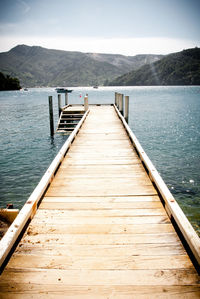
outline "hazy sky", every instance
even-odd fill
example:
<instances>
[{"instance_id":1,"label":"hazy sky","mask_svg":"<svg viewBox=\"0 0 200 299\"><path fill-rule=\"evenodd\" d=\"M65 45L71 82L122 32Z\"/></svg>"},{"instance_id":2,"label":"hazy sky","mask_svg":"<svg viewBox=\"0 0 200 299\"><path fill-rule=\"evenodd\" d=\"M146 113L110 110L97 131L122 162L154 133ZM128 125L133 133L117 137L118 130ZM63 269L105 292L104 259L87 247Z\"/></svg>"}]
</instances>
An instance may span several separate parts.
<instances>
[{"instance_id":1,"label":"hazy sky","mask_svg":"<svg viewBox=\"0 0 200 299\"><path fill-rule=\"evenodd\" d=\"M0 0L0 52L8 51L13 47L19 44L34 45L42 46L47 48L87 52L116 53L127 55L132 55L146 53L165 54L182 50L191 47L200 46L200 0Z\"/></svg>"}]
</instances>

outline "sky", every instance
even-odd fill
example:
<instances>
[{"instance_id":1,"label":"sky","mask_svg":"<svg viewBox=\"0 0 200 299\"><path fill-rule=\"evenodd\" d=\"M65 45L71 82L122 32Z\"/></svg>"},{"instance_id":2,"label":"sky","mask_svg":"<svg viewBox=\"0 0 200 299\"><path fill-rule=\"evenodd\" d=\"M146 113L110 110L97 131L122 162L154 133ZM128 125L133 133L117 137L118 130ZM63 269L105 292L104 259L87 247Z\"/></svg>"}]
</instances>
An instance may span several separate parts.
<instances>
[{"instance_id":1,"label":"sky","mask_svg":"<svg viewBox=\"0 0 200 299\"><path fill-rule=\"evenodd\" d=\"M187 48L200 47L200 0L0 0L0 52L4 52L8 51L19 44L25 44L31 46L40 46L51 49L57 49L69 51L74 51L104 53L121 54L126 55L149 54L166 54L180 51Z\"/></svg>"}]
</instances>

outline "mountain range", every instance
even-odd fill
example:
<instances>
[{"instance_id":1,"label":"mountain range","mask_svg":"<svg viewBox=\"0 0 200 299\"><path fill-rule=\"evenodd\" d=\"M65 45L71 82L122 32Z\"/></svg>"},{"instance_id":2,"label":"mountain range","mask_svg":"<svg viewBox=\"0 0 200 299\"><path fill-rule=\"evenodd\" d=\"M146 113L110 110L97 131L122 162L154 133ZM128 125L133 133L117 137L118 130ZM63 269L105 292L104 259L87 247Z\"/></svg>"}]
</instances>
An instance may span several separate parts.
<instances>
[{"instance_id":1,"label":"mountain range","mask_svg":"<svg viewBox=\"0 0 200 299\"><path fill-rule=\"evenodd\" d=\"M37 46L18 45L7 52L0 53L0 70L3 74L18 78L20 80L20 84L25 87L50 86L91 86L108 84L108 82L119 76L131 71L140 69L143 65L155 62L163 58L163 55L145 55L127 56L115 54L86 53L48 49Z\"/></svg>"},{"instance_id":2,"label":"mountain range","mask_svg":"<svg viewBox=\"0 0 200 299\"><path fill-rule=\"evenodd\" d=\"M189 49L179 52L168 55L157 61L153 63L144 65L139 70L134 70L115 79L108 83L108 85L115 86L135 86L142 85L140 86L157 85L200 85L200 48L195 48Z\"/></svg>"}]
</instances>

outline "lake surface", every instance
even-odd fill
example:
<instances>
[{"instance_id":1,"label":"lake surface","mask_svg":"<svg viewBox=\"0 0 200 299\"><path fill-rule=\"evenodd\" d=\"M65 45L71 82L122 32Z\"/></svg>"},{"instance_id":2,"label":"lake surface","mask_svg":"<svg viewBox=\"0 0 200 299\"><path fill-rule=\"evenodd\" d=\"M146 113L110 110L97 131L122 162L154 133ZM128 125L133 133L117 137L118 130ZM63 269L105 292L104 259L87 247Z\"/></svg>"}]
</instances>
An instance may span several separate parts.
<instances>
[{"instance_id":1,"label":"lake surface","mask_svg":"<svg viewBox=\"0 0 200 299\"><path fill-rule=\"evenodd\" d=\"M144 149L155 166L198 233L200 233L200 177L199 173L200 165L200 85L190 87L103 87L98 89L88 88L75 88L69 98L69 103L82 103L86 92L89 96L89 103L114 103L114 91L130 96L129 125L139 140ZM66 136L55 135L54 139L50 137L49 123L48 96L52 94L54 103L54 115L55 129L58 119L57 94L53 88L37 88L26 91L14 91L0 92L0 208L5 207L7 203L13 203L15 208L21 208L32 192L60 148L67 138ZM64 105L64 94L62 100Z\"/></svg>"}]
</instances>

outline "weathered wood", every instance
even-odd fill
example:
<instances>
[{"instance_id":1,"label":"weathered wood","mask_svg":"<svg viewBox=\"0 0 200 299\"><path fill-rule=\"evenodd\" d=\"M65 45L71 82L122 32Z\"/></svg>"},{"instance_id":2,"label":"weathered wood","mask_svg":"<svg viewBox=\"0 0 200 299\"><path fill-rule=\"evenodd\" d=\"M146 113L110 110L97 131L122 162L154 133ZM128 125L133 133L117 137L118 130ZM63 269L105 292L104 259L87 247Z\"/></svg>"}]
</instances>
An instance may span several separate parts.
<instances>
[{"instance_id":1,"label":"weathered wood","mask_svg":"<svg viewBox=\"0 0 200 299\"><path fill-rule=\"evenodd\" d=\"M87 94L84 98L84 108L86 112L88 109L88 96Z\"/></svg>"},{"instance_id":2,"label":"weathered wood","mask_svg":"<svg viewBox=\"0 0 200 299\"><path fill-rule=\"evenodd\" d=\"M166 216L158 215L140 215L141 217L136 216L134 217L115 217L117 216L111 217L70 217L66 218L56 217L57 218L51 217L47 218L48 214L47 213L46 218L47 219L42 219L39 217L34 216L36 220L37 218L37 223L44 223L48 224L50 220L52 224L64 225L65 224L117 224L157 224L170 223L170 219Z\"/></svg>"},{"instance_id":3,"label":"weathered wood","mask_svg":"<svg viewBox=\"0 0 200 299\"><path fill-rule=\"evenodd\" d=\"M68 103L68 93L66 91L65 96L65 104L67 107Z\"/></svg>"},{"instance_id":4,"label":"weathered wood","mask_svg":"<svg viewBox=\"0 0 200 299\"><path fill-rule=\"evenodd\" d=\"M54 208L53 210L49 211L42 210L42 209L37 213L36 218L38 217L43 218L44 216L47 220L47 217L53 218L59 218L82 217L127 217L142 216L146 216L155 215L153 216L162 215L166 215L166 213L162 206L161 208L153 209L144 209L146 208L140 209L116 209L118 210L112 209L87 209L81 210L83 209L69 210L63 210L62 212Z\"/></svg>"},{"instance_id":5,"label":"weathered wood","mask_svg":"<svg viewBox=\"0 0 200 299\"><path fill-rule=\"evenodd\" d=\"M70 145L62 156L63 160L44 196L36 213L1 277L0 286L0 297L5 298L47 298L138 298L185 298L199 298L199 277L186 252L161 202L157 191L154 187L115 112L112 106L90 106L90 111L76 138L69 137Z\"/></svg>"},{"instance_id":6,"label":"weathered wood","mask_svg":"<svg viewBox=\"0 0 200 299\"><path fill-rule=\"evenodd\" d=\"M193 254L199 266L200 264L200 239L190 223L176 201L166 185L152 163L144 151L142 147L136 137L130 129L125 121L122 117L118 111L118 114L123 123L126 130L136 149L139 154L140 158L143 162L148 170L150 177L155 184L159 191L166 205L166 209L168 212L170 217L172 216L183 235Z\"/></svg>"},{"instance_id":7,"label":"weathered wood","mask_svg":"<svg viewBox=\"0 0 200 299\"><path fill-rule=\"evenodd\" d=\"M33 268L52 269L50 268L59 269L69 269L76 270L80 269L97 270L113 270L117 269L118 270L133 269L137 270L141 269L145 270L162 269L192 269L193 265L187 255L151 256L125 256L127 255L119 256L99 256L97 261L96 256L88 256L84 260L82 256L57 256L58 255L50 256L44 256L27 254L15 254L12 258L9 264L8 269L20 269L23 267L24 269Z\"/></svg>"},{"instance_id":8,"label":"weathered wood","mask_svg":"<svg viewBox=\"0 0 200 299\"><path fill-rule=\"evenodd\" d=\"M60 197L54 196L56 197L50 197L46 196L45 195L44 200L48 200L50 202L56 200L61 202L74 203L112 203L137 203L139 204L143 202L160 202L160 197L159 199L158 195L153 195L151 196L122 196L110 197L108 196L104 197L100 196L86 197L88 196L70 197L66 196L64 197Z\"/></svg>"},{"instance_id":9,"label":"weathered wood","mask_svg":"<svg viewBox=\"0 0 200 299\"><path fill-rule=\"evenodd\" d=\"M133 256L158 256L181 255L187 255L182 245L178 244L139 244L119 245L81 245L61 244L58 246L52 245L49 241L45 246L40 242L33 245L30 243L22 244L17 248L16 253L25 254L29 254L47 256L52 256L56 255L63 256L81 256L85 258L89 256L96 256L97 258L103 256L111 256L111 257L128 255ZM0 284L1 287L1 281Z\"/></svg>"},{"instance_id":10,"label":"weathered wood","mask_svg":"<svg viewBox=\"0 0 200 299\"><path fill-rule=\"evenodd\" d=\"M31 269L28 271L22 268L21 271L9 270L5 270L1 278L2 283L8 279L9 279L10 283L16 282L21 283L28 283L30 282L43 285L49 284L53 284L58 285L61 283L66 285L71 285L75 283L77 285L115 285L117 282L117 285L144 285L149 286L158 285L162 286L164 282L165 286L174 285L198 285L198 275L194 269L187 269L153 270L114 270L116 271L108 270L71 270L49 269Z\"/></svg>"},{"instance_id":11,"label":"weathered wood","mask_svg":"<svg viewBox=\"0 0 200 299\"><path fill-rule=\"evenodd\" d=\"M61 107L61 94L58 94L58 115L60 116L62 110Z\"/></svg>"},{"instance_id":12,"label":"weathered wood","mask_svg":"<svg viewBox=\"0 0 200 299\"><path fill-rule=\"evenodd\" d=\"M42 236L40 234L36 235L30 234L25 236L23 240L23 244L26 243L30 243L33 245L39 243L44 244L49 242L52 246L54 243L56 247L58 244L85 245L119 245L134 244L132 245L139 244L178 244L180 241L176 233L174 232L168 233L164 233L148 234L114 234L110 235L102 234L69 234L65 233L57 234L59 233L53 234L46 234Z\"/></svg>"},{"instance_id":13,"label":"weathered wood","mask_svg":"<svg viewBox=\"0 0 200 299\"><path fill-rule=\"evenodd\" d=\"M54 174L56 171L72 142L72 141L78 132L89 112L89 109L87 112L63 146L54 159L39 183L36 187L23 207L2 239L0 243L0 267L2 266L6 258L16 241L21 232L29 219L33 217L37 209L37 204L43 195L46 189L54 176Z\"/></svg>"},{"instance_id":14,"label":"weathered wood","mask_svg":"<svg viewBox=\"0 0 200 299\"><path fill-rule=\"evenodd\" d=\"M57 209L66 210L92 210L105 210L124 209L122 210L131 209L162 209L162 204L159 202L128 202L108 202L110 203L104 202L77 202L75 198L73 202L69 202L64 199L58 199L53 197L49 199L48 198L44 198L40 206L40 209L54 209L59 210Z\"/></svg>"},{"instance_id":15,"label":"weathered wood","mask_svg":"<svg viewBox=\"0 0 200 299\"><path fill-rule=\"evenodd\" d=\"M49 113L50 127L50 135L53 136L54 134L54 127L53 112L53 105L52 96L49 96Z\"/></svg>"},{"instance_id":16,"label":"weathered wood","mask_svg":"<svg viewBox=\"0 0 200 299\"><path fill-rule=\"evenodd\" d=\"M57 298L76 299L89 299L93 298L98 299L112 298L119 299L129 299L138 298L142 299L169 298L178 299L187 298L191 299L195 298L199 298L200 292L198 286L191 285L183 286L172 285L170 286L152 286L120 285L102 286L92 285L88 286L80 285L67 285L67 286L60 281L60 284L53 284L55 283L45 285L28 283L12 283L12 286L8 283L4 283L1 290L0 295L2 299L11 299L15 298L24 299L35 298L46 299L47 297L53 299Z\"/></svg>"},{"instance_id":17,"label":"weathered wood","mask_svg":"<svg viewBox=\"0 0 200 299\"><path fill-rule=\"evenodd\" d=\"M127 123L128 123L129 115L129 96L125 96L125 100L124 107L125 105L124 110L124 117Z\"/></svg>"},{"instance_id":18,"label":"weathered wood","mask_svg":"<svg viewBox=\"0 0 200 299\"><path fill-rule=\"evenodd\" d=\"M62 224L62 227L55 224L49 223L38 223L34 220L29 227L27 234L29 235L46 234L56 234L56 233L60 234L64 232L66 233L73 234L118 234L146 234L149 230L152 234L157 233L165 233L174 232L174 228L170 223L146 224L106 224L108 223L102 224Z\"/></svg>"}]
</instances>

